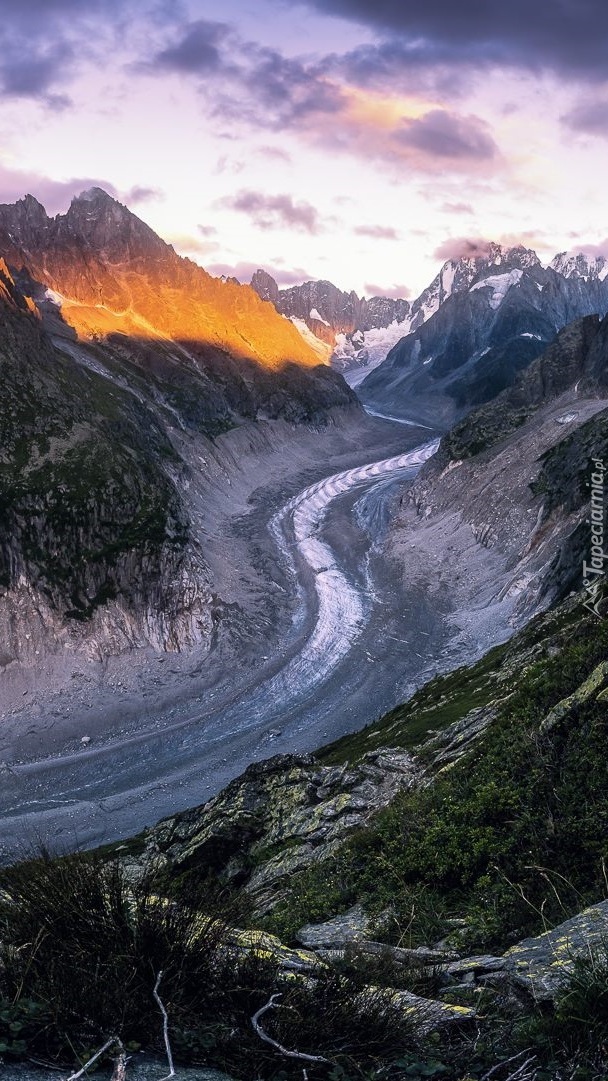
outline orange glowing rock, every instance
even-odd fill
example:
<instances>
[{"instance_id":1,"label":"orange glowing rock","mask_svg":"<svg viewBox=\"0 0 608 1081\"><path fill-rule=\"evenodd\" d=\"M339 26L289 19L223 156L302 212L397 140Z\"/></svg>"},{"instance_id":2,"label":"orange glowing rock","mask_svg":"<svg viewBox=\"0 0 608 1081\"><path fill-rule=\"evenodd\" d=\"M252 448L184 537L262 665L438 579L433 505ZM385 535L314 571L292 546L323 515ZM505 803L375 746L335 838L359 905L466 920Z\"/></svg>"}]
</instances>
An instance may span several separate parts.
<instances>
[{"instance_id":1,"label":"orange glowing rock","mask_svg":"<svg viewBox=\"0 0 608 1081\"><path fill-rule=\"evenodd\" d=\"M278 314L271 303L261 300L251 287L213 277L192 261L181 257L130 211L97 187L75 199L67 213L51 219L31 195L11 206L0 207L0 247L12 266L23 267L38 281L57 293L63 319L83 338L121 333L145 339L164 339L210 346L238 358L247 358L268 369L279 370L290 362L310 368L319 365L319 357L290 321Z\"/></svg>"}]
</instances>

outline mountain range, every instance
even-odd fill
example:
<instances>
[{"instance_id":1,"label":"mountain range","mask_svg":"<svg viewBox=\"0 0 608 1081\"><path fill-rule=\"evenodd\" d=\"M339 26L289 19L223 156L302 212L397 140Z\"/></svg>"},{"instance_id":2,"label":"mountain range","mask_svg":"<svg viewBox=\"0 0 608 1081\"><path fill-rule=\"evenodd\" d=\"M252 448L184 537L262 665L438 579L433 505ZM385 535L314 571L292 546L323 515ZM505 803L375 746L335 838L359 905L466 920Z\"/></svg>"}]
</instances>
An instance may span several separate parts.
<instances>
[{"instance_id":1,"label":"mountain range","mask_svg":"<svg viewBox=\"0 0 608 1081\"><path fill-rule=\"evenodd\" d=\"M580 253L560 253L545 268L534 251L523 247L505 248L492 243L485 254L448 260L428 287L412 302L375 297L368 300L339 290L329 282L308 282L282 290L266 272L258 271L251 282L256 291L296 324L309 342L312 334L331 349L331 365L347 374L362 400L376 410L403 416L416 416L430 423L448 424L472 407L492 398L540 353L564 325L583 315L608 312L608 263L603 256L593 257Z\"/></svg>"}]
</instances>

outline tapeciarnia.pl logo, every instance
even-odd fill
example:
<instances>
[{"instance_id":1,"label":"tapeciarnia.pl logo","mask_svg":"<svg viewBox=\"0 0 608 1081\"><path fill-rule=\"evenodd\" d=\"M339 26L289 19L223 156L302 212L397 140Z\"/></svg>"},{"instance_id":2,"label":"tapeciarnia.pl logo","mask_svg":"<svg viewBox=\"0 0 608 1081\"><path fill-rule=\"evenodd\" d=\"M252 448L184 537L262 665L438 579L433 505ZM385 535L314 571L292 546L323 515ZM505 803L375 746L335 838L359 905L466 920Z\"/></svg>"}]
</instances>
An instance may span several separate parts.
<instances>
[{"instance_id":1,"label":"tapeciarnia.pl logo","mask_svg":"<svg viewBox=\"0 0 608 1081\"><path fill-rule=\"evenodd\" d=\"M608 557L604 550L604 526L605 518L604 485L605 467L602 459L592 458L593 471L590 480L590 517L588 521L590 528L590 563L583 559L583 584L587 595L583 606L602 619L599 605L603 597L603 589L605 573L605 562Z\"/></svg>"}]
</instances>

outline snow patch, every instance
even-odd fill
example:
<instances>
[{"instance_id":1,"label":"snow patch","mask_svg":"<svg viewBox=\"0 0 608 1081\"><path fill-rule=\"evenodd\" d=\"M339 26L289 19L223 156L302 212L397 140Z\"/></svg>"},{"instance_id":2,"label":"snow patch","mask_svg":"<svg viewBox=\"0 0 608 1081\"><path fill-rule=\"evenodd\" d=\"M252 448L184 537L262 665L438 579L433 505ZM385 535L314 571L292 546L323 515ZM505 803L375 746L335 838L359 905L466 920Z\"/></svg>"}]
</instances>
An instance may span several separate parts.
<instances>
[{"instance_id":1,"label":"snow patch","mask_svg":"<svg viewBox=\"0 0 608 1081\"><path fill-rule=\"evenodd\" d=\"M329 327L330 323L322 317L316 308L312 308L310 311L309 316L310 319L313 319Z\"/></svg>"},{"instance_id":2,"label":"snow patch","mask_svg":"<svg viewBox=\"0 0 608 1081\"><path fill-rule=\"evenodd\" d=\"M510 288L519 283L523 274L522 269L516 268L507 273L498 275L493 275L486 278L470 287L470 291L475 291L482 288L492 288L492 293L489 302L491 307L495 310L500 306Z\"/></svg>"},{"instance_id":3,"label":"snow patch","mask_svg":"<svg viewBox=\"0 0 608 1081\"><path fill-rule=\"evenodd\" d=\"M307 325L305 321L293 316L290 320L297 329L303 338L312 348L319 357L322 364L329 364L332 348L329 344L322 341L314 335Z\"/></svg>"},{"instance_id":4,"label":"snow patch","mask_svg":"<svg viewBox=\"0 0 608 1081\"><path fill-rule=\"evenodd\" d=\"M359 332L350 339L343 333L337 333L333 357L350 369L342 372L351 387L355 387L375 368L384 361L391 348L407 334L405 323L394 320L387 328L373 328L364 332Z\"/></svg>"}]
</instances>

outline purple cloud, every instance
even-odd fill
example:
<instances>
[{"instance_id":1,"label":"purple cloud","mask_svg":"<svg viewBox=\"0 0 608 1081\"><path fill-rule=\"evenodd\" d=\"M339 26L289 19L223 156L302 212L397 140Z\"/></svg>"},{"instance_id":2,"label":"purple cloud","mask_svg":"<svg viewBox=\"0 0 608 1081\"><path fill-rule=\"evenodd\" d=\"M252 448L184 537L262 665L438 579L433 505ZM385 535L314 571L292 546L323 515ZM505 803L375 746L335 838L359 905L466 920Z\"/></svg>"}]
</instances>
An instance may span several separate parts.
<instances>
[{"instance_id":1,"label":"purple cloud","mask_svg":"<svg viewBox=\"0 0 608 1081\"><path fill-rule=\"evenodd\" d=\"M570 130L580 133L603 137L608 137L608 101L594 100L582 103L560 118L563 125Z\"/></svg>"},{"instance_id":2,"label":"purple cloud","mask_svg":"<svg viewBox=\"0 0 608 1081\"><path fill-rule=\"evenodd\" d=\"M222 205L248 215L257 227L264 230L280 228L293 229L311 234L318 234L321 230L321 223L317 210L310 204L304 201L296 202L291 195L286 194L270 195L246 188L233 196L227 197L221 201Z\"/></svg>"},{"instance_id":3,"label":"purple cloud","mask_svg":"<svg viewBox=\"0 0 608 1081\"><path fill-rule=\"evenodd\" d=\"M281 269L274 266L266 266L260 267L260 264L243 261L234 264L217 263L207 266L208 272L216 276L235 277L242 283L249 283L257 270L263 269L274 278L278 285L287 286L299 284L312 279L312 275L302 268Z\"/></svg>"},{"instance_id":4,"label":"purple cloud","mask_svg":"<svg viewBox=\"0 0 608 1081\"><path fill-rule=\"evenodd\" d=\"M176 43L157 52L151 62L154 67L170 71L189 74L202 74L216 71L223 66L224 62L220 47L224 42L229 33L229 27L225 24L201 19L187 25L180 38Z\"/></svg>"},{"instance_id":5,"label":"purple cloud","mask_svg":"<svg viewBox=\"0 0 608 1081\"><path fill-rule=\"evenodd\" d=\"M10 203L22 198L26 194L32 194L44 205L48 213L52 215L65 210L74 196L93 187L100 187L114 197L119 197L117 190L109 181L96 178L84 177L73 178L63 181L58 181L37 173L11 169L0 165L0 202Z\"/></svg>"},{"instance_id":6,"label":"purple cloud","mask_svg":"<svg viewBox=\"0 0 608 1081\"><path fill-rule=\"evenodd\" d=\"M354 233L360 236L383 240L391 240L395 241L399 240L399 235L396 228L379 225L362 225L354 228Z\"/></svg>"},{"instance_id":7,"label":"purple cloud","mask_svg":"<svg viewBox=\"0 0 608 1081\"><path fill-rule=\"evenodd\" d=\"M154 199L164 199L164 192L160 188L139 185L135 185L120 195L120 199L128 206L148 201Z\"/></svg>"},{"instance_id":8,"label":"purple cloud","mask_svg":"<svg viewBox=\"0 0 608 1081\"><path fill-rule=\"evenodd\" d=\"M452 214L470 214L474 213L473 207L470 204L462 202L444 202L440 208L444 212Z\"/></svg>"},{"instance_id":9,"label":"purple cloud","mask_svg":"<svg viewBox=\"0 0 608 1081\"><path fill-rule=\"evenodd\" d=\"M491 160L497 155L498 149L492 137L488 134L487 127L480 119L474 116L463 117L441 109L433 109L419 118L403 120L401 129L395 135L396 140L402 145L436 158L456 159Z\"/></svg>"},{"instance_id":10,"label":"purple cloud","mask_svg":"<svg viewBox=\"0 0 608 1081\"><path fill-rule=\"evenodd\" d=\"M476 237L456 237L447 239L438 246L433 253L435 258L445 260L457 260L461 258L485 258L490 252L492 242L484 238Z\"/></svg>"},{"instance_id":11,"label":"purple cloud","mask_svg":"<svg viewBox=\"0 0 608 1081\"><path fill-rule=\"evenodd\" d=\"M372 283L366 283L364 287L365 295L369 297L377 296L380 297L386 297L392 299L406 299L410 297L411 293L411 289L403 284L395 284L391 286L383 286Z\"/></svg>"},{"instance_id":12,"label":"purple cloud","mask_svg":"<svg viewBox=\"0 0 608 1081\"><path fill-rule=\"evenodd\" d=\"M367 0L308 0L310 5L327 14L341 16L387 36L389 45L397 39L407 58L407 67L466 66L475 69L490 64L523 68L537 72L540 67L586 80L605 80L608 49L608 7L603 0L584 0L578 3L537 0L533 5L526 0L511 0L510 4L497 0L461 0L457 5L449 0L377 0L372 4Z\"/></svg>"}]
</instances>

